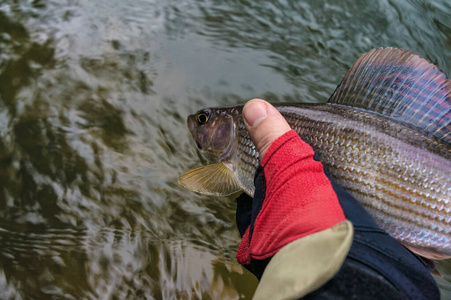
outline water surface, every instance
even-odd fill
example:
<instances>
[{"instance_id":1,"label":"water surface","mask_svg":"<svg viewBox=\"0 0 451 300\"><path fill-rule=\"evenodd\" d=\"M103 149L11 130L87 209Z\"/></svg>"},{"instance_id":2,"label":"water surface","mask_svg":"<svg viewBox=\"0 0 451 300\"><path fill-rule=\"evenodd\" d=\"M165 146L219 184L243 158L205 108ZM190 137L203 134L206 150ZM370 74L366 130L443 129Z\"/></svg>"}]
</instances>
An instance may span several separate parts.
<instances>
[{"instance_id":1,"label":"water surface","mask_svg":"<svg viewBox=\"0 0 451 300\"><path fill-rule=\"evenodd\" d=\"M390 46L410 49L437 64L446 74L451 74L451 4L448 0L428 1L297 1L137 0L133 1L107 0L47 1L0 0L0 299L79 299L83 298L102 299L185 299L189 298L222 299L251 298L257 283L253 276L236 263L235 254L240 240L234 221L235 204L232 198L207 197L188 192L175 183L179 174L204 162L195 148L185 124L186 116L203 107L240 104L253 97L262 97L271 101L325 102L347 70L360 55L375 47ZM445 296L451 289L447 276L439 279Z\"/></svg>"}]
</instances>

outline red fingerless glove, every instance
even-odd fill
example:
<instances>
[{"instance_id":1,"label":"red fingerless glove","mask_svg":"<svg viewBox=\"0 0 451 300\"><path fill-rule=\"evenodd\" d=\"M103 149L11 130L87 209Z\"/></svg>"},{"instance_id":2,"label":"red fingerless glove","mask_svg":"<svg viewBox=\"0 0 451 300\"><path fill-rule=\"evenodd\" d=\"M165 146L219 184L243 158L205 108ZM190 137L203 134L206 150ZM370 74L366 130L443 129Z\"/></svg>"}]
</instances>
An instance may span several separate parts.
<instances>
[{"instance_id":1,"label":"red fingerless glove","mask_svg":"<svg viewBox=\"0 0 451 300\"><path fill-rule=\"evenodd\" d=\"M345 217L336 195L329 180L324 173L322 163L313 159L314 151L308 144L302 141L295 131L291 130L273 142L263 158L256 175L256 190L253 201L254 220L243 236L237 255L238 262L244 265L250 264L252 258L262 260L273 256L283 247L289 243L306 236L332 227L345 220Z\"/></svg>"}]
</instances>

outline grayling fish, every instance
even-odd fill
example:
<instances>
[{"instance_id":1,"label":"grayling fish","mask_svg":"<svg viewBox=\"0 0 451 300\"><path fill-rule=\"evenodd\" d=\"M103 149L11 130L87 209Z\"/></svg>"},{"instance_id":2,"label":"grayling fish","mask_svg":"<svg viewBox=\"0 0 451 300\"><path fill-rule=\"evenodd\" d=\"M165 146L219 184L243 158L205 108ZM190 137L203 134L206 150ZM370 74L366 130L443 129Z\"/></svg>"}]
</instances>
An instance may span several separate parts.
<instances>
[{"instance_id":1,"label":"grayling fish","mask_svg":"<svg viewBox=\"0 0 451 300\"><path fill-rule=\"evenodd\" d=\"M334 179L364 206L382 228L414 252L429 259L443 259L451 257L451 81L432 63L409 51L390 48L381 48L372 50L359 58L343 79L327 103L323 104L274 104L299 136L315 149L324 165L328 167ZM242 121L242 105L237 107L204 109L188 117L188 127L198 147L212 163L189 171L180 176L178 183L195 192L212 195L227 195L241 190L252 196L254 192L253 178L258 162L258 154Z\"/></svg>"}]
</instances>

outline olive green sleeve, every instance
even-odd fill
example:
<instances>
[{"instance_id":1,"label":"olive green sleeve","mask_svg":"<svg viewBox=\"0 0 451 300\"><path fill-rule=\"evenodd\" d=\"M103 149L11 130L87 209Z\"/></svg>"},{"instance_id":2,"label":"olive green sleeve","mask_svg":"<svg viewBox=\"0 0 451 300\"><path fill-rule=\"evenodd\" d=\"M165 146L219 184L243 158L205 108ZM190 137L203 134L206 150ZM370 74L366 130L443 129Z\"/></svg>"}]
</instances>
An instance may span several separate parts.
<instances>
[{"instance_id":1,"label":"olive green sleeve","mask_svg":"<svg viewBox=\"0 0 451 300\"><path fill-rule=\"evenodd\" d=\"M345 260L351 246L353 237L353 227L351 222L344 221L331 228L299 239L283 247L271 260L265 270L255 293L254 299L297 299L319 288L333 277L339 270Z\"/></svg>"}]
</instances>

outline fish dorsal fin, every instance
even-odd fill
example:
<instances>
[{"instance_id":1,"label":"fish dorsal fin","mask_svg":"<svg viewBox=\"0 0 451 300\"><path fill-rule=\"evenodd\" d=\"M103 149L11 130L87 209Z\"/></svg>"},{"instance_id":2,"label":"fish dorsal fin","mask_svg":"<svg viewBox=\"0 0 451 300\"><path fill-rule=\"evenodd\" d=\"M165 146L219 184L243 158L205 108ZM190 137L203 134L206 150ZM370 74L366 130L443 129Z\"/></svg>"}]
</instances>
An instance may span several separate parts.
<instances>
[{"instance_id":1,"label":"fish dorsal fin","mask_svg":"<svg viewBox=\"0 0 451 300\"><path fill-rule=\"evenodd\" d=\"M447 144L451 144L451 82L439 68L420 56L409 51L393 48L378 48L371 51L361 56L347 73L329 100L329 103L335 103L360 108L379 113L391 119L408 124L426 133L434 136Z\"/></svg>"},{"instance_id":2,"label":"fish dorsal fin","mask_svg":"<svg viewBox=\"0 0 451 300\"><path fill-rule=\"evenodd\" d=\"M182 186L194 192L207 195L226 196L242 190L242 188L237 178L232 170L223 163L221 162L192 169L181 175L178 179L178 183Z\"/></svg>"}]
</instances>

